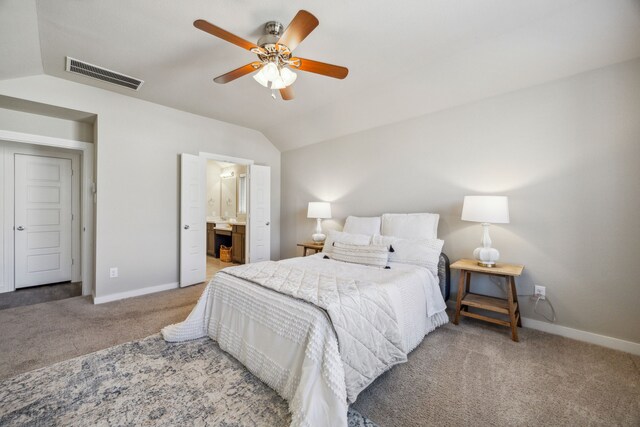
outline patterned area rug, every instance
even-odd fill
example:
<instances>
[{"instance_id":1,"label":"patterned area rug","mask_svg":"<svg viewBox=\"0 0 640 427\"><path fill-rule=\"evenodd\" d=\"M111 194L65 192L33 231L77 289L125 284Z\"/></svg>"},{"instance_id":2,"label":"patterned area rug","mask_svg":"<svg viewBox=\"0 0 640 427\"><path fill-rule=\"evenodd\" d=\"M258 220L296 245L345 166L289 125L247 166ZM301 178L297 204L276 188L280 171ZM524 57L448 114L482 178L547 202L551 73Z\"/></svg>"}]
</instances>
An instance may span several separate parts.
<instances>
[{"instance_id":1,"label":"patterned area rug","mask_svg":"<svg viewBox=\"0 0 640 427\"><path fill-rule=\"evenodd\" d=\"M0 425L45 425L49 426L110 425L167 425L252 426L289 426L290 418L286 401L244 368L240 363L219 349L216 343L207 338L184 343L167 343L157 334L143 340L124 344L16 376L0 382ZM348 412L349 427L375 427L374 423L354 410Z\"/></svg>"}]
</instances>

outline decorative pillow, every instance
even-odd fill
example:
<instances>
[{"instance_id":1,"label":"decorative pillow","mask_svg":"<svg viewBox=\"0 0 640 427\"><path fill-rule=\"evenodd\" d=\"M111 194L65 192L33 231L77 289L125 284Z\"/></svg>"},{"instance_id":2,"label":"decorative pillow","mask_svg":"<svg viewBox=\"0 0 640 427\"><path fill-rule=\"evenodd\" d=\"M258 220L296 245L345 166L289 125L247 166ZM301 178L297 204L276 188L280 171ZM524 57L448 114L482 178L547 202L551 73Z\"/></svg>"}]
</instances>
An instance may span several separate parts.
<instances>
[{"instance_id":1,"label":"decorative pillow","mask_svg":"<svg viewBox=\"0 0 640 427\"><path fill-rule=\"evenodd\" d=\"M349 233L359 234L374 235L379 234L381 229L381 217L361 217L349 216L346 220L343 231Z\"/></svg>"},{"instance_id":2,"label":"decorative pillow","mask_svg":"<svg viewBox=\"0 0 640 427\"><path fill-rule=\"evenodd\" d=\"M391 249L392 243L397 240L398 240L398 238L393 236L385 236L377 234L377 235L372 236L372 238L371 243L377 245L384 245L389 249Z\"/></svg>"},{"instance_id":3,"label":"decorative pillow","mask_svg":"<svg viewBox=\"0 0 640 427\"><path fill-rule=\"evenodd\" d=\"M398 263L418 265L426 268L430 271L437 277L438 273L438 264L444 241L439 239L407 240L409 239L394 239L389 242L389 261ZM384 239L384 235L379 237Z\"/></svg>"},{"instance_id":4,"label":"decorative pillow","mask_svg":"<svg viewBox=\"0 0 640 427\"><path fill-rule=\"evenodd\" d=\"M330 230L325 241L322 252L325 253L331 253L333 250L333 243L336 242L359 245L368 245L371 241L371 235L359 234L355 234Z\"/></svg>"},{"instance_id":5,"label":"decorative pillow","mask_svg":"<svg viewBox=\"0 0 640 427\"><path fill-rule=\"evenodd\" d=\"M382 215L382 221L381 234L387 236L392 236L400 238L417 240L424 239L433 239L437 238L437 230L439 219L439 214L427 213L417 213L413 214L386 214Z\"/></svg>"},{"instance_id":6,"label":"decorative pillow","mask_svg":"<svg viewBox=\"0 0 640 427\"><path fill-rule=\"evenodd\" d=\"M388 262L389 254L388 248L384 245L357 245L338 242L334 242L331 257L334 260L371 266L380 267L386 267Z\"/></svg>"}]
</instances>

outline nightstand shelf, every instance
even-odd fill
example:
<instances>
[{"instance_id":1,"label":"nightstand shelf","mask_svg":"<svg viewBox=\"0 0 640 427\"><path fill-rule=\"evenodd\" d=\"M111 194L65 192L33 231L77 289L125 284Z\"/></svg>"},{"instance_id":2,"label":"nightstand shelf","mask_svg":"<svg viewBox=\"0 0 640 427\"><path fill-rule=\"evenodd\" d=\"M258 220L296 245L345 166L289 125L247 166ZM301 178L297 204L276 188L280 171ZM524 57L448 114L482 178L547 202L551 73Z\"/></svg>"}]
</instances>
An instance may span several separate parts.
<instances>
[{"instance_id":1,"label":"nightstand shelf","mask_svg":"<svg viewBox=\"0 0 640 427\"><path fill-rule=\"evenodd\" d=\"M298 243L297 246L303 248L303 256L307 256L308 249L309 250L313 250L315 254L323 250L324 242L306 242L304 243Z\"/></svg>"},{"instance_id":2,"label":"nightstand shelf","mask_svg":"<svg viewBox=\"0 0 640 427\"><path fill-rule=\"evenodd\" d=\"M467 294L463 299L461 303L461 308L460 315L500 325L510 327L512 323L509 321L487 316L477 313L468 311L468 306L491 311L507 315L509 315L509 305L507 300L475 294ZM520 312L516 311L516 324L519 322ZM517 302L514 305L514 310L517 310Z\"/></svg>"},{"instance_id":3,"label":"nightstand shelf","mask_svg":"<svg viewBox=\"0 0 640 427\"><path fill-rule=\"evenodd\" d=\"M509 314L509 305L507 300L493 297L470 293L469 292L462 300L461 304L464 306L469 306L492 311L504 314Z\"/></svg>"},{"instance_id":4,"label":"nightstand shelf","mask_svg":"<svg viewBox=\"0 0 640 427\"><path fill-rule=\"evenodd\" d=\"M520 312L515 284L515 277L521 276L524 266L501 263L492 268L479 266L475 260L463 259L452 264L450 268L460 270L460 275L455 316L453 322L457 325L461 316L468 317L504 326L510 327L513 341L518 341L517 327L521 326ZM507 290L507 298L505 299L482 295L470 292L471 274L476 273L505 278ZM508 320L491 317L478 313L469 311L469 308L485 310L508 316Z\"/></svg>"}]
</instances>

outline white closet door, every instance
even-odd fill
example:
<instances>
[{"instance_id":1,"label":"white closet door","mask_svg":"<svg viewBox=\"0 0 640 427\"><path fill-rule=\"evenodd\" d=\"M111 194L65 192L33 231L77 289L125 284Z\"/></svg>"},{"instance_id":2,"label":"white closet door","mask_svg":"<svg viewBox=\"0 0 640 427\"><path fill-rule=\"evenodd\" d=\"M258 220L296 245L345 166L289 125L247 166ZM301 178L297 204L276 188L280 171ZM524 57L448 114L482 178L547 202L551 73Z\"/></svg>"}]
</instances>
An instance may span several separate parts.
<instances>
[{"instance_id":1,"label":"white closet door","mask_svg":"<svg viewBox=\"0 0 640 427\"><path fill-rule=\"evenodd\" d=\"M182 153L181 158L181 185L180 262L180 286L183 287L203 282L206 278L206 212L205 208L206 192L206 178L205 159L198 156Z\"/></svg>"},{"instance_id":2,"label":"white closet door","mask_svg":"<svg viewBox=\"0 0 640 427\"><path fill-rule=\"evenodd\" d=\"M251 165L249 169L249 199L250 203L249 208L249 263L270 260L270 168L266 166Z\"/></svg>"},{"instance_id":3,"label":"white closet door","mask_svg":"<svg viewBox=\"0 0 640 427\"><path fill-rule=\"evenodd\" d=\"M15 154L15 220L14 224L15 242L15 287L19 288L71 280L72 260L71 235L72 213L71 180L71 160L56 158Z\"/></svg>"}]
</instances>

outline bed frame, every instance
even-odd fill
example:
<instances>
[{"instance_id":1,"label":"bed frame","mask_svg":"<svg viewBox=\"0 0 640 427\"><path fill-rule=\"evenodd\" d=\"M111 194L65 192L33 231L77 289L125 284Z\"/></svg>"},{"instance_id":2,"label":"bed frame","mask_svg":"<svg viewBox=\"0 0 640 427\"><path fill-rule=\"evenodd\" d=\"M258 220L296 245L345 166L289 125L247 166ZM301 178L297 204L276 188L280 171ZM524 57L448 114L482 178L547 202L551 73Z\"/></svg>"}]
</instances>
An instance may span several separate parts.
<instances>
[{"instance_id":1,"label":"bed frame","mask_svg":"<svg viewBox=\"0 0 640 427\"><path fill-rule=\"evenodd\" d=\"M450 263L449 259L445 253L441 253L438 265L438 270L439 286L445 302L449 299L450 293Z\"/></svg>"}]
</instances>

